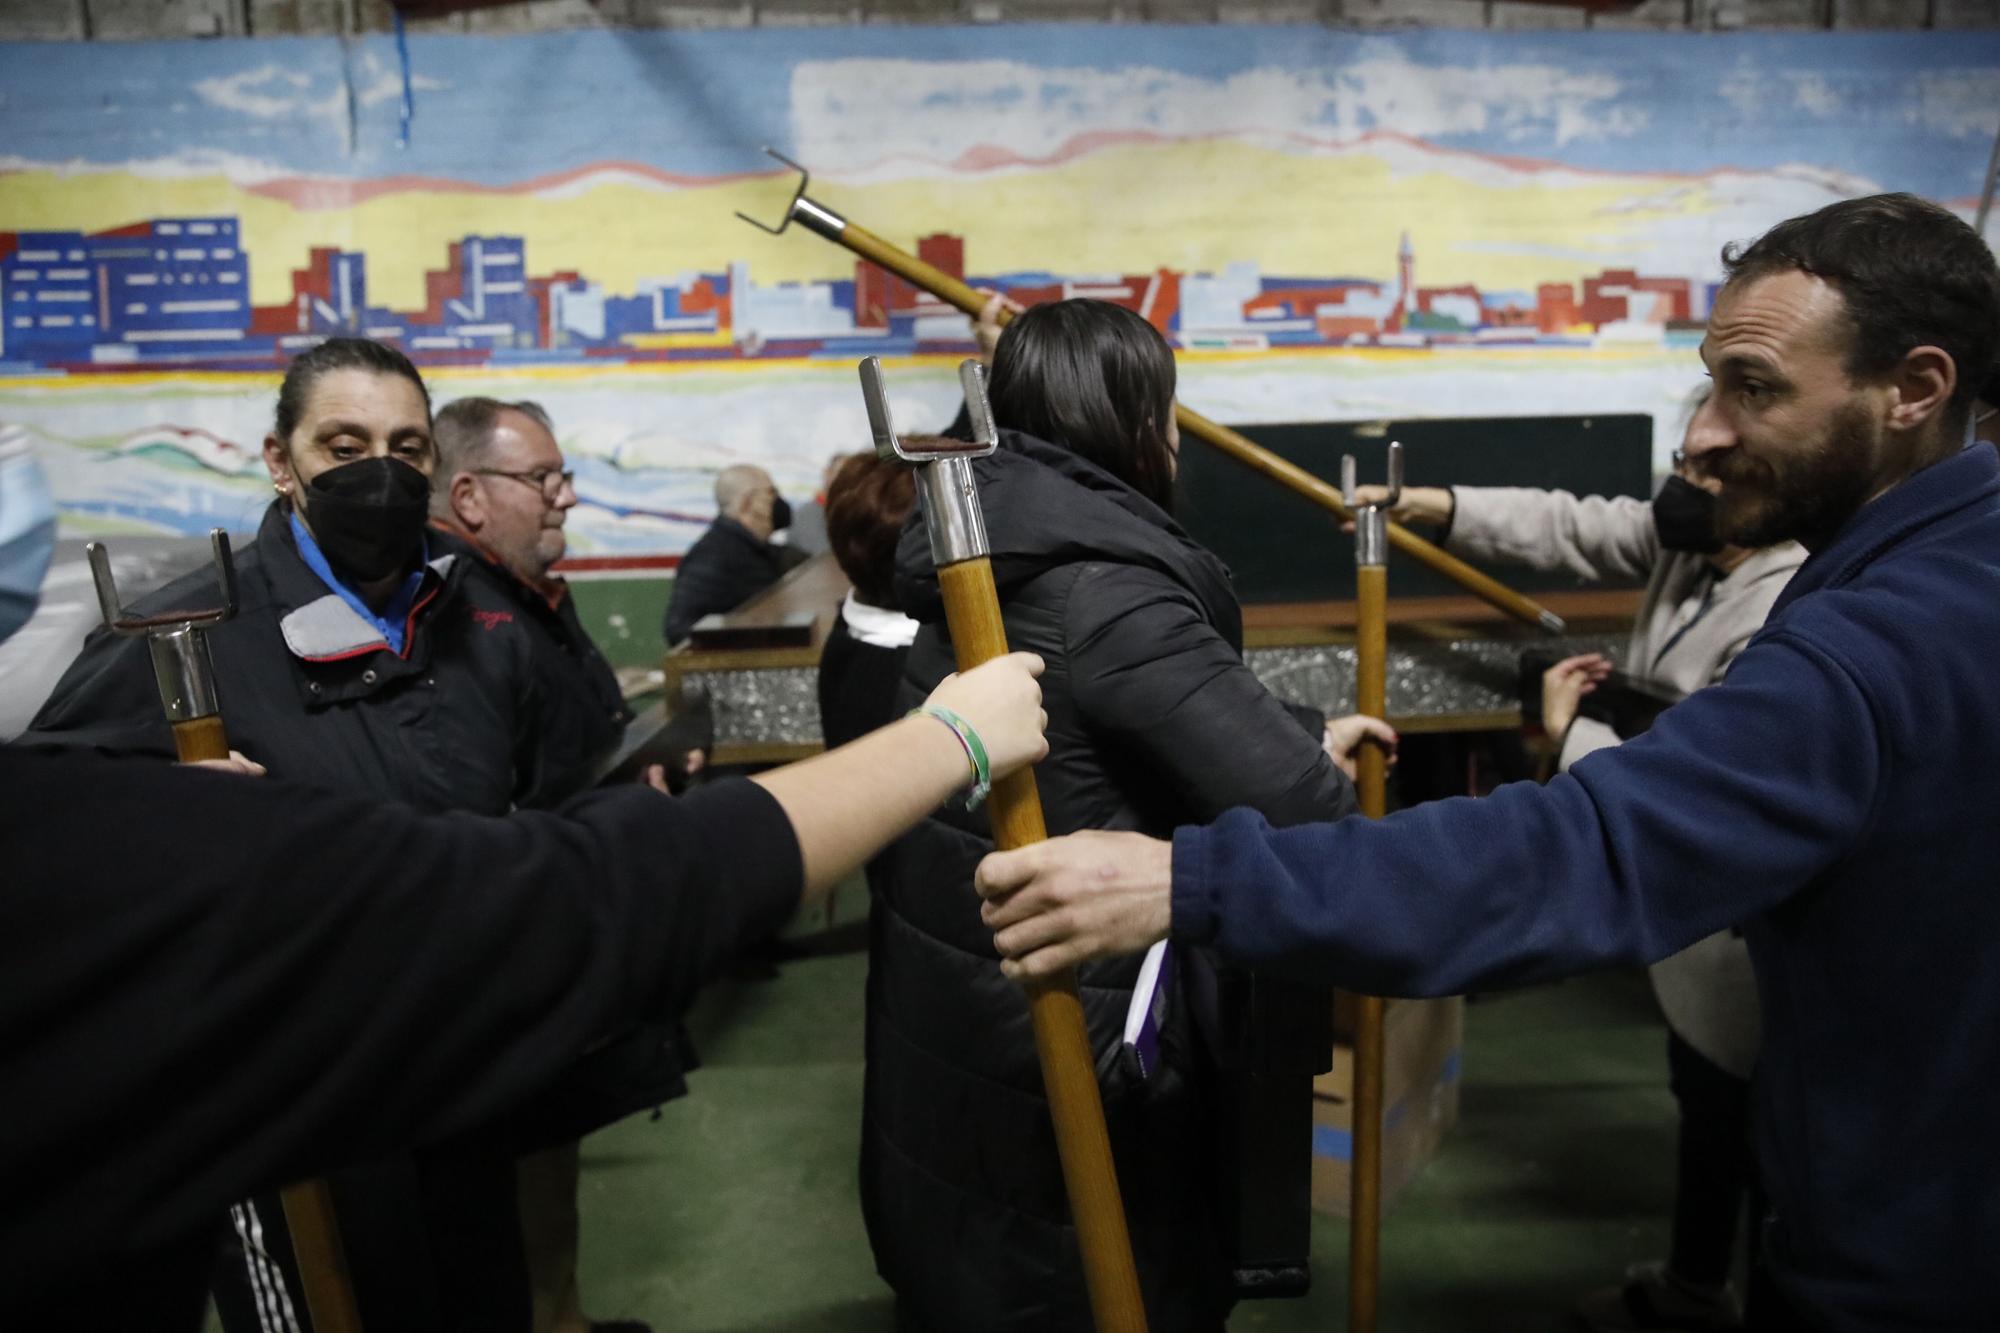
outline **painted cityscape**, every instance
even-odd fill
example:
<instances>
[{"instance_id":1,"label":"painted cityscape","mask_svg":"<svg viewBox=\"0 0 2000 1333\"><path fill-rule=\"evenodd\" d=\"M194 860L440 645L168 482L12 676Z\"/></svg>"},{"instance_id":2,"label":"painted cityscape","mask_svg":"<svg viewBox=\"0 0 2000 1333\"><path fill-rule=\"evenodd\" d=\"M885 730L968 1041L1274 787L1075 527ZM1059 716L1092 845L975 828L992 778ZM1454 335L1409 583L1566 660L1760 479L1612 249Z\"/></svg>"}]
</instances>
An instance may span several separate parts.
<instances>
[{"instance_id":1,"label":"painted cityscape","mask_svg":"<svg viewBox=\"0 0 2000 1333\"><path fill-rule=\"evenodd\" d=\"M2000 107L2000 33L1356 32L1314 25L865 25L838 28L412 36L405 54L387 37L0 45L0 430L28 438L44 461L70 534L184 534L253 527L272 494L260 458L281 365L302 346L337 333L379 337L412 355L439 403L468 393L539 401L551 414L583 500L568 520L573 553L672 557L702 532L719 468L756 462L796 501L813 495L828 457L869 443L853 361L882 356L899 422L935 430L957 410L954 362L970 348L965 317L802 229L768 237L735 217L777 218L797 181L758 151L766 144L812 169L814 198L953 275L1030 303L1086 295L1129 305L1177 345L1181 401L1227 424L1647 413L1659 468L1675 448L1725 245L1842 197L1903 188L1973 214Z\"/></svg>"},{"instance_id":2,"label":"painted cityscape","mask_svg":"<svg viewBox=\"0 0 2000 1333\"><path fill-rule=\"evenodd\" d=\"M644 281L634 293L615 293L576 270L534 274L524 237L469 236L450 242L445 265L425 274L425 308L399 311L370 301L366 253L315 246L306 268L291 270L289 299L265 306L250 299L249 255L236 217L157 218L99 232L0 232L0 373L174 368L269 368L324 337L362 336L397 345L421 364L536 363L596 359L630 362L943 353L969 347L965 316L870 262L856 261L851 279L759 284L747 264ZM1485 291L1470 283L1425 287L1408 233L1401 238L1393 277L1269 276L1248 260L1216 273L1185 273L1162 267L1149 273L1085 276L1032 273L966 274L964 236L938 232L916 239L915 254L943 272L1030 305L1080 296L1131 308L1184 349L1265 350L1281 347L1375 347L1660 341L1669 330L1699 327L1715 284L1617 269L1524 290Z\"/></svg>"}]
</instances>

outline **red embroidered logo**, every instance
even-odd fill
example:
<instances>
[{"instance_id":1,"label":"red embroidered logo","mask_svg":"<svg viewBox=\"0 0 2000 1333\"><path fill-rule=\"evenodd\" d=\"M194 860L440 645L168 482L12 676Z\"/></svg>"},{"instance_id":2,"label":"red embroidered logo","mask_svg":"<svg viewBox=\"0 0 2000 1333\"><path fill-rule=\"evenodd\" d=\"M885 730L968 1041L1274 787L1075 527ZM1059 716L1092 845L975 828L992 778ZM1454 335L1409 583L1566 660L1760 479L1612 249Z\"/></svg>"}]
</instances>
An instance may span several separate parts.
<instances>
[{"instance_id":1,"label":"red embroidered logo","mask_svg":"<svg viewBox=\"0 0 2000 1333\"><path fill-rule=\"evenodd\" d=\"M474 619L487 631L492 631L500 624L513 622L512 612L479 610L475 609L471 613Z\"/></svg>"}]
</instances>

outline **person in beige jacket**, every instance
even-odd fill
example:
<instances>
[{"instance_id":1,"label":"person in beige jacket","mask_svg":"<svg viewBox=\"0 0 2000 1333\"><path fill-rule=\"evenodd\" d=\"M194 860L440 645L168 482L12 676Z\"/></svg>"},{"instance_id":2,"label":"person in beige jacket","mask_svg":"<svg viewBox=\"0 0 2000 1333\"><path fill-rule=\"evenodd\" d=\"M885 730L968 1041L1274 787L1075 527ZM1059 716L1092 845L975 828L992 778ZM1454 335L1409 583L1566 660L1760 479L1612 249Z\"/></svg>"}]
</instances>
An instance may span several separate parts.
<instances>
[{"instance_id":1,"label":"person in beige jacket","mask_svg":"<svg viewBox=\"0 0 2000 1333\"><path fill-rule=\"evenodd\" d=\"M1448 547L1467 558L1570 573L1591 582L1646 580L1646 587L1622 669L1688 694L1718 680L1758 628L1807 552L1794 542L1754 550L1722 545L1714 532L1713 495L1682 474L1676 469L1654 501L1522 488L1405 488L1394 518L1442 526ZM1585 1295L1576 1311L1593 1329L1703 1329L1735 1327L1740 1317L1728 1281L1739 1209L1750 1199L1753 1254L1759 1198L1750 1157L1748 1083L1759 1045L1759 1010L1748 952L1740 936L1722 931L1653 966L1650 977L1668 1023L1671 1082L1680 1110L1678 1177L1671 1257L1629 1269L1624 1283ZM1569 658L1547 671L1543 687L1543 725L1560 743L1560 766L1565 770L1584 756L1623 739L1606 723L1578 715L1580 700L1610 671L1610 660L1595 654Z\"/></svg>"}]
</instances>

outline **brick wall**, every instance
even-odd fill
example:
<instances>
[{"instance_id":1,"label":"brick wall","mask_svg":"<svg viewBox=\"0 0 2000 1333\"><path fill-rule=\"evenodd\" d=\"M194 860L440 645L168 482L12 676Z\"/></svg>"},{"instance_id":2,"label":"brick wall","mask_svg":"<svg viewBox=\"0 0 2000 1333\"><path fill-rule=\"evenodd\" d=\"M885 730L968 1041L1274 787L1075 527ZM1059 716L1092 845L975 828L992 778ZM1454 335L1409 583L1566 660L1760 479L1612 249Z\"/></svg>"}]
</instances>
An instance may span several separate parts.
<instances>
[{"instance_id":1,"label":"brick wall","mask_svg":"<svg viewBox=\"0 0 2000 1333\"><path fill-rule=\"evenodd\" d=\"M727 28L875 23L992 23L1016 21L1220 22L1323 23L1364 27L1602 28L1620 30L2000 28L2000 0L1642 0L1634 7L1595 15L1571 6L1508 0L734 0L516 0L442 18L411 21L411 31L520 32L574 27ZM0 4L0 39L114 40L380 31L390 26L390 0L7 0Z\"/></svg>"}]
</instances>

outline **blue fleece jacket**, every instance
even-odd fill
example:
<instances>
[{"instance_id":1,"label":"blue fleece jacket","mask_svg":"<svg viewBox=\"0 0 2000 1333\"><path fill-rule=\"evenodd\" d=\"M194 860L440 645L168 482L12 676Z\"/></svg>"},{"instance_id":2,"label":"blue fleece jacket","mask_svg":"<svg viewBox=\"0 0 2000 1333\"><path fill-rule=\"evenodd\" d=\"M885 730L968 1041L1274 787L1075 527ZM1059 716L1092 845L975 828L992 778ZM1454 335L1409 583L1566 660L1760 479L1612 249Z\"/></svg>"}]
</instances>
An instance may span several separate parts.
<instances>
[{"instance_id":1,"label":"blue fleece jacket","mask_svg":"<svg viewBox=\"0 0 2000 1333\"><path fill-rule=\"evenodd\" d=\"M1434 995L1548 979L1607 964L1651 963L1732 922L1746 927L1765 1015L1765 1047L1755 1079L1758 1147L1776 1215L1767 1233L1774 1277L1807 1317L1830 1330L2000 1329L2000 729L2000 456L1983 444L1920 472L1867 506L1803 566L1725 680L1667 711L1646 735L1588 757L1546 785L1512 784L1485 798L1433 802L1383 819L1273 830L1247 810L1175 836L1173 931L1232 958L1391 996Z\"/></svg>"}]
</instances>

